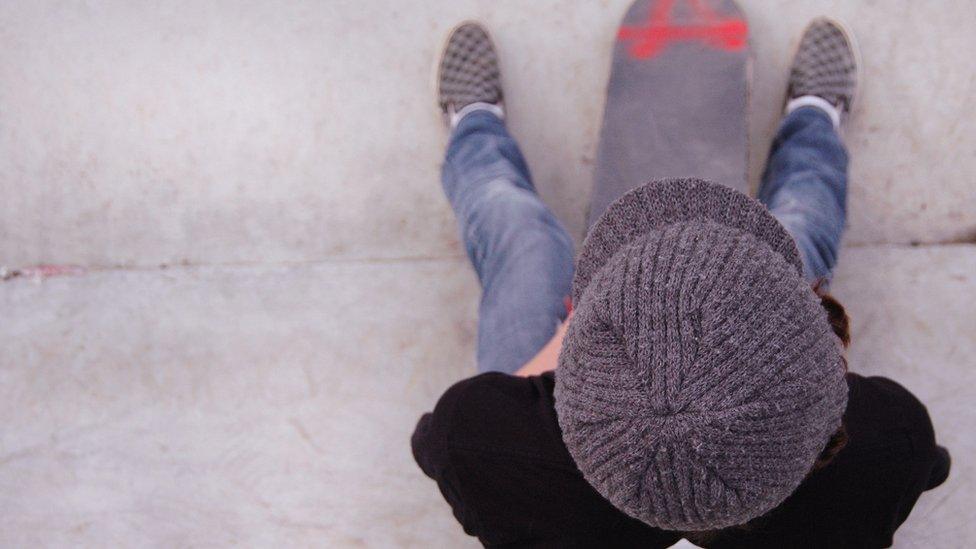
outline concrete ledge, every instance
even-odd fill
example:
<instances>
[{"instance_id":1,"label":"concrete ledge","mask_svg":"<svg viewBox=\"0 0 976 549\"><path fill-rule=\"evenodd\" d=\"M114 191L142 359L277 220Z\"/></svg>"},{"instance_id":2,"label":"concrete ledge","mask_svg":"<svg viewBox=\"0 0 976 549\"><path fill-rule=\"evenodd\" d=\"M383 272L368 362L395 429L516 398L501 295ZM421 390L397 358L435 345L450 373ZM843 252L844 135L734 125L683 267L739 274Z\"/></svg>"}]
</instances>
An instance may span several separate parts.
<instances>
[{"instance_id":1,"label":"concrete ledge","mask_svg":"<svg viewBox=\"0 0 976 549\"><path fill-rule=\"evenodd\" d=\"M335 258L424 257L457 254L454 221L438 183L446 133L434 104L432 68L446 32L460 19L480 18L492 29L500 50L511 129L522 144L542 195L577 238L582 236L614 33L629 0L596 2L538 1L474 1L249 2L220 1L208 3L100 3L66 6L59 2L7 1L0 4L0 19L7 30L0 35L0 105L3 115L0 130L0 256L8 267L48 263L153 267L160 264L305 261ZM976 196L970 180L976 168L976 136L965 119L972 103L971 51L976 51L976 35L958 22L976 20L976 3L964 0L908 3L744 0L756 59L750 123L751 181L757 182L781 109L792 49L809 18L826 13L848 20L862 43L866 75L848 133L851 153L851 243L964 241L976 238Z\"/></svg>"}]
</instances>

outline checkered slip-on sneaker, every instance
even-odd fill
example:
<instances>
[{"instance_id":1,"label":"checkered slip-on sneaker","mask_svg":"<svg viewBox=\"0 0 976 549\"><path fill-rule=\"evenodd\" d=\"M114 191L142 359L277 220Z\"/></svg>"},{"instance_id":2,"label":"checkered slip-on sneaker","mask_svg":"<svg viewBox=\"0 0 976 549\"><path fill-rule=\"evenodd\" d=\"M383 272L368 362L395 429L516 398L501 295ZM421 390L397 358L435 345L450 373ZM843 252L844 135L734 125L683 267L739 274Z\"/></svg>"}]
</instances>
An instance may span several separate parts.
<instances>
[{"instance_id":1,"label":"checkered slip-on sneaker","mask_svg":"<svg viewBox=\"0 0 976 549\"><path fill-rule=\"evenodd\" d=\"M849 112L852 104L858 77L858 59L857 46L852 35L842 23L826 18L818 18L809 24L804 33L793 61L789 82L788 99L811 95L822 98L842 111Z\"/></svg>"},{"instance_id":2,"label":"checkered slip-on sneaker","mask_svg":"<svg viewBox=\"0 0 976 549\"><path fill-rule=\"evenodd\" d=\"M460 110L467 105L479 102L497 104L502 101L502 89L497 55L491 39L487 31L477 23L468 22L460 25L451 32L441 57L438 73L438 94L439 106L444 113L450 115Z\"/></svg>"}]
</instances>

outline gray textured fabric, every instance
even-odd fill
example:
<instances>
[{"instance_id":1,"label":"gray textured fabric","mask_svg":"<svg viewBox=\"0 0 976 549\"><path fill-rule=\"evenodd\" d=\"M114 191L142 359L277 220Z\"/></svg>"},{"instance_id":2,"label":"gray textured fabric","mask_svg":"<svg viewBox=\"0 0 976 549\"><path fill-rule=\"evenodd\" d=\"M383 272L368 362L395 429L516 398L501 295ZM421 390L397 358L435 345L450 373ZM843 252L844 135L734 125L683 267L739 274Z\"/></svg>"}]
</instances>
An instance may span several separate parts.
<instances>
[{"instance_id":1,"label":"gray textured fabric","mask_svg":"<svg viewBox=\"0 0 976 549\"><path fill-rule=\"evenodd\" d=\"M853 36L849 36L840 23L826 18L818 18L811 22L805 30L792 64L787 97L792 98L807 95L818 96L848 112L852 104L857 81L857 62L853 40Z\"/></svg>"},{"instance_id":2,"label":"gray textured fabric","mask_svg":"<svg viewBox=\"0 0 976 549\"><path fill-rule=\"evenodd\" d=\"M796 489L839 425L848 400L840 345L814 292L804 280L797 250L789 234L758 202L724 186L693 179L673 179L649 183L626 194L609 207L584 241L574 282L574 316L564 341L556 374L555 405L566 446L587 481L616 507L647 524L667 529L701 531L741 524L772 509Z\"/></svg>"}]
</instances>

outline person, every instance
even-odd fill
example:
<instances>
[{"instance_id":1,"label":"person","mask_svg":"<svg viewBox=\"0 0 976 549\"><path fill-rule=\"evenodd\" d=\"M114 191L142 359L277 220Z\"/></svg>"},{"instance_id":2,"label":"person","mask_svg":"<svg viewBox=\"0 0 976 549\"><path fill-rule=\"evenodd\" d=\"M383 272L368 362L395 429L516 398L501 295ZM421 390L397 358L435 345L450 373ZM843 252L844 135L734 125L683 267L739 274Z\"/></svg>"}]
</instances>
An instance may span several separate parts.
<instances>
[{"instance_id":1,"label":"person","mask_svg":"<svg viewBox=\"0 0 976 549\"><path fill-rule=\"evenodd\" d=\"M419 421L410 443L417 464L437 484L464 530L487 546L550 547L667 547L684 538L704 547L885 547L923 492L944 483L949 473L949 452L937 445L927 410L908 390L890 379L848 373L843 350L849 342L848 319L841 305L826 292L845 222L848 157L839 132L854 100L858 61L852 35L837 21L820 17L806 28L792 65L784 117L772 146L756 200L722 186L695 179L653 181L620 197L590 229L574 266L573 240L535 192L526 162L506 128L498 58L488 33L476 23L461 24L449 35L440 66L439 104L452 128L442 175L443 189L458 219L462 241L482 286L477 341L477 375L453 385Z\"/></svg>"}]
</instances>

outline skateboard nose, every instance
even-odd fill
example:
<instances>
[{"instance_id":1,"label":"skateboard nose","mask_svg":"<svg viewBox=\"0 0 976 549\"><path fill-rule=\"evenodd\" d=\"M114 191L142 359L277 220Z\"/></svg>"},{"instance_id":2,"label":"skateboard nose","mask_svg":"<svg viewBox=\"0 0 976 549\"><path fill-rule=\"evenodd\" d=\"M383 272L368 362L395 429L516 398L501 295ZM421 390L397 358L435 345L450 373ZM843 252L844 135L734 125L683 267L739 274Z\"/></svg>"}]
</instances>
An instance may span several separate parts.
<instances>
[{"instance_id":1,"label":"skateboard nose","mask_svg":"<svg viewBox=\"0 0 976 549\"><path fill-rule=\"evenodd\" d=\"M631 56L637 59L646 59L656 56L672 42L700 41L713 48L730 51L738 51L747 45L748 27L743 18L720 16L701 1L692 1L691 5L694 15L692 19L679 22L673 21L672 12L675 4L674 0L665 0L652 7L644 25L622 26L618 33L618 39L625 41L634 40L630 50Z\"/></svg>"}]
</instances>

